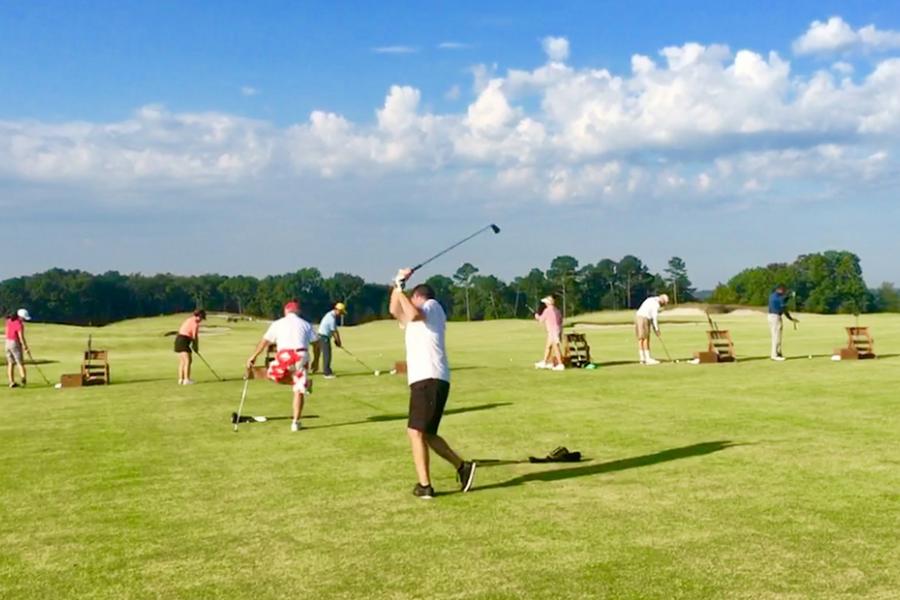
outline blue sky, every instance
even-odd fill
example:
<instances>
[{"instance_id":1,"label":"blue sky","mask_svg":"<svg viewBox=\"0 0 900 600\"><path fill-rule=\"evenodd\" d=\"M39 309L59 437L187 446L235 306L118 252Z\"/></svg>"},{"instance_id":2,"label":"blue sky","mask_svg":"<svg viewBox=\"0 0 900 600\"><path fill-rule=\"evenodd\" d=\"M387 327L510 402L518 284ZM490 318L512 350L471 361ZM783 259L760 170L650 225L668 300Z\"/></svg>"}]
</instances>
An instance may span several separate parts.
<instances>
[{"instance_id":1,"label":"blue sky","mask_svg":"<svg viewBox=\"0 0 900 600\"><path fill-rule=\"evenodd\" d=\"M325 272L350 271L377 281L490 221L505 228L502 237L482 240L435 265L435 271L452 272L464 259L508 279L567 252L585 263L635 253L659 271L671 255L683 256L697 285L708 288L746 266L793 259L798 254L838 247L860 253L869 284L900 280L895 254L900 112L900 7L884 2L759 2L746 9L734 3L668 2L473 3L467 2L298 3L290 2L93 2L0 3L0 204L6 224L1 278L58 266L91 270L268 273L315 265Z\"/></svg>"}]
</instances>

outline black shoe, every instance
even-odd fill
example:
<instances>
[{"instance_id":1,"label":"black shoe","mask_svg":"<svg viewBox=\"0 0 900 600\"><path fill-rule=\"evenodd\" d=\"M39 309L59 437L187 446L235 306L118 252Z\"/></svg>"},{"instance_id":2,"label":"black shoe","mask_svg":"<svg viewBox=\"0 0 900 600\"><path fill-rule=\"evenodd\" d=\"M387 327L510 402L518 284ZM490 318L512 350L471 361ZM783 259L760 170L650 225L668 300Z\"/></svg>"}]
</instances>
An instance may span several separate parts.
<instances>
[{"instance_id":1,"label":"black shoe","mask_svg":"<svg viewBox=\"0 0 900 600\"><path fill-rule=\"evenodd\" d=\"M457 473L462 492L466 492L470 490L474 482L474 477L477 465L477 463L469 461L464 461L457 471Z\"/></svg>"},{"instance_id":2,"label":"black shoe","mask_svg":"<svg viewBox=\"0 0 900 600\"><path fill-rule=\"evenodd\" d=\"M11 389L20 387L19 384L15 383L16 382L13 382L9 383L8 387Z\"/></svg>"},{"instance_id":3,"label":"black shoe","mask_svg":"<svg viewBox=\"0 0 900 600\"><path fill-rule=\"evenodd\" d=\"M418 483L417 483L413 490L413 495L419 498L426 499L434 499L434 491L431 485L424 486Z\"/></svg>"}]
</instances>

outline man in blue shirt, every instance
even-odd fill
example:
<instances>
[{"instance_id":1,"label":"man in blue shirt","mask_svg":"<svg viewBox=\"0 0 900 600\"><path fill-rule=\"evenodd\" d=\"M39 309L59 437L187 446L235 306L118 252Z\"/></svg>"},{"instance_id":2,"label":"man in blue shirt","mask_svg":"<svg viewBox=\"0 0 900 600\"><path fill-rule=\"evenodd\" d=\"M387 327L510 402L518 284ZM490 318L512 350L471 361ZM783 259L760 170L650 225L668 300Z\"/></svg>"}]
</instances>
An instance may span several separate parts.
<instances>
[{"instance_id":1,"label":"man in blue shirt","mask_svg":"<svg viewBox=\"0 0 900 600\"><path fill-rule=\"evenodd\" d=\"M798 322L787 310L786 287L779 284L772 293L769 298L768 313L768 320L771 337L771 350L770 359L777 361L784 361L785 359L782 354L783 316L795 323Z\"/></svg>"},{"instance_id":2,"label":"man in blue shirt","mask_svg":"<svg viewBox=\"0 0 900 600\"><path fill-rule=\"evenodd\" d=\"M333 309L329 311L321 319L318 330L319 342L314 356L312 370L318 371L320 355L323 363L323 374L326 379L331 379L335 377L331 367L332 352L331 341L333 336L336 347L341 347L342 343L338 327L338 318L347 312L344 304L339 302L335 304Z\"/></svg>"}]
</instances>

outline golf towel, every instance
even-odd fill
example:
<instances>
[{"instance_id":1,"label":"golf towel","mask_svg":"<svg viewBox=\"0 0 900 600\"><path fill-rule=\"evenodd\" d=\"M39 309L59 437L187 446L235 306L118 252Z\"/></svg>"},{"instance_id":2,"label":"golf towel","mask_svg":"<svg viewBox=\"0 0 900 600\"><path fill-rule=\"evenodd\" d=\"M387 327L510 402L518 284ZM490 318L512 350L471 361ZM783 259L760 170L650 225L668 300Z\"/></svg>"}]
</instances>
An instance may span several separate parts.
<instances>
[{"instance_id":1,"label":"golf towel","mask_svg":"<svg viewBox=\"0 0 900 600\"><path fill-rule=\"evenodd\" d=\"M276 383L291 384L294 391L306 393L308 380L306 369L308 355L306 350L290 350L286 349L278 351L274 358L269 364L267 371L267 377Z\"/></svg>"}]
</instances>

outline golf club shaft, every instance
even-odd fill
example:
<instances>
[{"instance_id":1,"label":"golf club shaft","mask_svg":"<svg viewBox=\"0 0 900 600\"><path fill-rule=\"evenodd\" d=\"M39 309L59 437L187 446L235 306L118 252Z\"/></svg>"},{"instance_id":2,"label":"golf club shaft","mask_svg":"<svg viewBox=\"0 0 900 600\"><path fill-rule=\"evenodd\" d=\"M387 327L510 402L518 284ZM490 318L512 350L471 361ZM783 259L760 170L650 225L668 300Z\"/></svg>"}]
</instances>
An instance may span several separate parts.
<instances>
[{"instance_id":1,"label":"golf club shaft","mask_svg":"<svg viewBox=\"0 0 900 600\"><path fill-rule=\"evenodd\" d=\"M499 228L495 225L491 224L479 230L445 249L412 268L410 275L429 263L466 242L480 234L490 229L495 231L495 233L499 232Z\"/></svg>"},{"instance_id":2,"label":"golf club shaft","mask_svg":"<svg viewBox=\"0 0 900 600\"><path fill-rule=\"evenodd\" d=\"M31 360L32 364L41 376L47 385L52 385L51 383L37 364L29 348L28 353L29 360Z\"/></svg>"},{"instance_id":3,"label":"golf club shaft","mask_svg":"<svg viewBox=\"0 0 900 600\"><path fill-rule=\"evenodd\" d=\"M661 334L657 333L657 336L663 348L669 362L672 362L672 358L662 337Z\"/></svg>"},{"instance_id":4,"label":"golf club shaft","mask_svg":"<svg viewBox=\"0 0 900 600\"><path fill-rule=\"evenodd\" d=\"M340 348L349 355L361 365L370 371L374 371L374 370L342 345L341 344Z\"/></svg>"},{"instance_id":5,"label":"golf club shaft","mask_svg":"<svg viewBox=\"0 0 900 600\"><path fill-rule=\"evenodd\" d=\"M195 352L202 361L211 372L219 381L224 381L216 372L209 363L197 349Z\"/></svg>"},{"instance_id":6,"label":"golf club shaft","mask_svg":"<svg viewBox=\"0 0 900 600\"><path fill-rule=\"evenodd\" d=\"M234 424L233 431L236 432L238 431L238 423L239 423L247 393L248 386L249 382L249 372L246 372L244 378L244 382L239 407L237 413L237 418Z\"/></svg>"}]
</instances>

